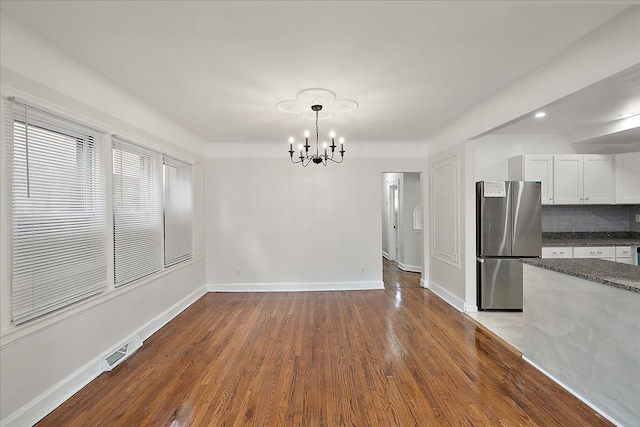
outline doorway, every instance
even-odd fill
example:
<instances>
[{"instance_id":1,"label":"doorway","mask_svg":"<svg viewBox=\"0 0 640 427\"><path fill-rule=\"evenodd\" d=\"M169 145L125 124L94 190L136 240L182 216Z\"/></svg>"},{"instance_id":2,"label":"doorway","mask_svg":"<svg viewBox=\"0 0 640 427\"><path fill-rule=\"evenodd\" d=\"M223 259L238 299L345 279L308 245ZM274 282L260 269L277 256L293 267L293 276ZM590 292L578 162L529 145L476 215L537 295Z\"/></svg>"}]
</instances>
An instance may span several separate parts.
<instances>
[{"instance_id":1,"label":"doorway","mask_svg":"<svg viewBox=\"0 0 640 427\"><path fill-rule=\"evenodd\" d=\"M389 245L390 251L389 250L390 261L397 261L399 250L399 238L398 234L399 228L399 205L398 184L395 184L388 187L389 189L389 196L390 200L389 205L389 216L390 220L388 225L390 233Z\"/></svg>"},{"instance_id":2,"label":"doorway","mask_svg":"<svg viewBox=\"0 0 640 427\"><path fill-rule=\"evenodd\" d=\"M422 273L424 260L423 261L422 207L423 203L422 178L422 173L416 172L403 172L399 173L382 173L382 254L385 259L396 264L401 270Z\"/></svg>"}]
</instances>

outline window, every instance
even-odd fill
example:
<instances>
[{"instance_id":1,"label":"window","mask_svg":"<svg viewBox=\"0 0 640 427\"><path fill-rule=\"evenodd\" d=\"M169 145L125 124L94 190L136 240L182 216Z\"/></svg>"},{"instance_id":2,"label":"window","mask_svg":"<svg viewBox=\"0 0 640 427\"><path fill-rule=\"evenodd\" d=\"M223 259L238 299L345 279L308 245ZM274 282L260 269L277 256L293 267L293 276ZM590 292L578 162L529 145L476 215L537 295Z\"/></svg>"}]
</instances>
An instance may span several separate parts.
<instances>
[{"instance_id":1,"label":"window","mask_svg":"<svg viewBox=\"0 0 640 427\"><path fill-rule=\"evenodd\" d=\"M165 155L163 168L164 172L164 207L165 267L193 258L193 221L192 184L191 179L192 167L188 164Z\"/></svg>"},{"instance_id":2,"label":"window","mask_svg":"<svg viewBox=\"0 0 640 427\"><path fill-rule=\"evenodd\" d=\"M106 226L106 202L99 143L99 135L97 131L43 111L17 103L12 103L12 137L8 145L7 166L11 176L11 232L11 306L12 322L19 324L54 311L100 292L106 287L107 275Z\"/></svg>"},{"instance_id":3,"label":"window","mask_svg":"<svg viewBox=\"0 0 640 427\"><path fill-rule=\"evenodd\" d=\"M120 286L161 270L163 266L162 182L162 158L160 153L141 147L113 136L113 149L114 255L115 286Z\"/></svg>"}]
</instances>

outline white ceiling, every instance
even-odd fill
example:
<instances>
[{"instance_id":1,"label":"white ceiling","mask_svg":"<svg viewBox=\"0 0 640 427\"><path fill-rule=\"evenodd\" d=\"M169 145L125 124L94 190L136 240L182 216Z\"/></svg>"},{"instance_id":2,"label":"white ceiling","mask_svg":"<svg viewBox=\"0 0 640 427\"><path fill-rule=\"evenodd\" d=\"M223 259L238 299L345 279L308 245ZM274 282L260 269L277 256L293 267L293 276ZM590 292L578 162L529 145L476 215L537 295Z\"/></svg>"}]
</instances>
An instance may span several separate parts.
<instances>
[{"instance_id":1,"label":"white ceiling","mask_svg":"<svg viewBox=\"0 0 640 427\"><path fill-rule=\"evenodd\" d=\"M622 144L640 142L640 65L637 65L562 99L558 100L489 133L504 134L559 134L576 143L599 143ZM547 114L542 118L535 118L537 111L543 111ZM635 116L625 118L620 116L634 112Z\"/></svg>"},{"instance_id":2,"label":"white ceiling","mask_svg":"<svg viewBox=\"0 0 640 427\"><path fill-rule=\"evenodd\" d=\"M286 141L289 136L313 125L302 117L279 112L275 106L280 100L293 99L300 90L315 87L330 89L340 98L354 99L360 106L354 111L333 117L321 123L321 132L326 124L351 141L419 141L457 115L527 73L629 6L627 2L559 2L495 1L439 2L398 1L346 2L239 1L231 2L191 1L155 2L145 1L1 1L2 10L15 17L142 100L210 142L259 141Z\"/></svg>"}]
</instances>

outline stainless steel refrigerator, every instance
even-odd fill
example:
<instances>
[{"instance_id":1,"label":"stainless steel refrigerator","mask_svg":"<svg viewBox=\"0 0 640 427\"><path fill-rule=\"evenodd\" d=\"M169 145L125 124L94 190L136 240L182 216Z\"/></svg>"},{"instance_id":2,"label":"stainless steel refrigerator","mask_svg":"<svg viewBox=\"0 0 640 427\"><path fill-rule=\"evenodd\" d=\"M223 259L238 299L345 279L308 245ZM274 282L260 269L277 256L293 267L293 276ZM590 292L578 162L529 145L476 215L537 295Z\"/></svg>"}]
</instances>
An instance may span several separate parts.
<instances>
[{"instance_id":1,"label":"stainless steel refrigerator","mask_svg":"<svg viewBox=\"0 0 640 427\"><path fill-rule=\"evenodd\" d=\"M522 264L520 258L541 257L541 182L509 181L484 181L476 183L477 257L478 309L483 310L491 309L498 310L522 310L523 305Z\"/></svg>"}]
</instances>

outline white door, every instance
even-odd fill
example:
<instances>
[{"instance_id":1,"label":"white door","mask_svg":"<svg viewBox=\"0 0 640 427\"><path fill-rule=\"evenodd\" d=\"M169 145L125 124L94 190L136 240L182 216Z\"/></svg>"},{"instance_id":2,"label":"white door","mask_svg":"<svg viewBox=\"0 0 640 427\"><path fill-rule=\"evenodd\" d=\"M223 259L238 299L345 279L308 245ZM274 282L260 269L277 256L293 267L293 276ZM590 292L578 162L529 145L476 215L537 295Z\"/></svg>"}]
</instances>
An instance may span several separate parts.
<instances>
[{"instance_id":1,"label":"white door","mask_svg":"<svg viewBox=\"0 0 640 427\"><path fill-rule=\"evenodd\" d=\"M584 155L584 204L614 204L615 200L614 175L613 155Z\"/></svg>"},{"instance_id":2,"label":"white door","mask_svg":"<svg viewBox=\"0 0 640 427\"><path fill-rule=\"evenodd\" d=\"M621 204L636 204L640 203L640 152L633 153L615 154L615 181L616 203Z\"/></svg>"},{"instance_id":3,"label":"white door","mask_svg":"<svg viewBox=\"0 0 640 427\"><path fill-rule=\"evenodd\" d=\"M555 155L553 162L554 166L553 171L554 177L553 181L554 185L554 204L583 204L583 155Z\"/></svg>"},{"instance_id":4,"label":"white door","mask_svg":"<svg viewBox=\"0 0 640 427\"><path fill-rule=\"evenodd\" d=\"M524 172L523 181L541 181L541 204L553 204L553 155L524 155Z\"/></svg>"}]
</instances>

